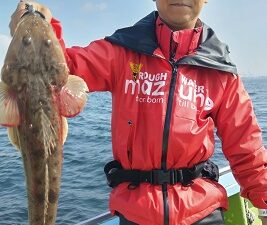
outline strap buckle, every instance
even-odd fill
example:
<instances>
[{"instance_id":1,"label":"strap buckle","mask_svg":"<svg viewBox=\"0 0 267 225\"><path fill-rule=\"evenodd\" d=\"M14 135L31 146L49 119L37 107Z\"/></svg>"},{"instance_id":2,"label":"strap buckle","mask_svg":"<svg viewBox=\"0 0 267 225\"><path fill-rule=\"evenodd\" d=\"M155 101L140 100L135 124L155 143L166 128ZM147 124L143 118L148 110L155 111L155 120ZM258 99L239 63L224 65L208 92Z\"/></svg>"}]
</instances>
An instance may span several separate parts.
<instances>
[{"instance_id":1,"label":"strap buckle","mask_svg":"<svg viewBox=\"0 0 267 225\"><path fill-rule=\"evenodd\" d=\"M150 179L151 184L156 185L160 185L166 183L174 182L174 177L173 173L169 170L152 170L151 173L151 181Z\"/></svg>"},{"instance_id":2,"label":"strap buckle","mask_svg":"<svg viewBox=\"0 0 267 225\"><path fill-rule=\"evenodd\" d=\"M172 185L177 184L175 183L180 183L184 186L189 186L193 183L192 178L190 175L188 178L188 174L184 174L184 170L182 169L176 170L178 169L172 169L170 170L152 170L150 174L151 175L150 179L150 183L153 185L161 185L165 183Z\"/></svg>"},{"instance_id":3,"label":"strap buckle","mask_svg":"<svg viewBox=\"0 0 267 225\"><path fill-rule=\"evenodd\" d=\"M176 171L172 169L173 170L164 170L154 169L156 170L152 170L150 174L150 183L154 185L161 185L165 183L172 184L172 185L176 183L177 183L177 178Z\"/></svg>"}]
</instances>

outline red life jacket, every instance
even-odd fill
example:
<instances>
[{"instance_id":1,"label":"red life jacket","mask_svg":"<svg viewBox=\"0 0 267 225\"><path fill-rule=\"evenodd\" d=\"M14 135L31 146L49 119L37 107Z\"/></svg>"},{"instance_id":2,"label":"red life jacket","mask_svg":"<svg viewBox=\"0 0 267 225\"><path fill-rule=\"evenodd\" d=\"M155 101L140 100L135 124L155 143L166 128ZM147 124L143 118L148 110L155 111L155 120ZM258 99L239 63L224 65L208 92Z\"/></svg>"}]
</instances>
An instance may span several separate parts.
<instances>
[{"instance_id":1,"label":"red life jacket","mask_svg":"<svg viewBox=\"0 0 267 225\"><path fill-rule=\"evenodd\" d=\"M261 131L257 123L253 110L251 101L237 73L236 68L231 62L228 55L228 47L219 41L212 29L203 23L201 28L173 32L158 19L157 11L149 15L131 27L118 30L111 36L101 40L95 41L86 47L74 47L65 49L66 56L71 73L81 76L87 83L90 91L110 91L112 95L112 142L114 159L118 160L125 169L134 169L147 170L191 167L210 158L214 152L214 128L217 127L217 132L222 141L222 149L231 166L233 173L240 184L242 196L249 198L256 207L266 208L267 191L267 154L262 142ZM204 178L197 178L191 186L185 187L179 184L162 186L154 186L144 182L134 190L130 190L127 183L123 183L112 190L110 197L110 208L113 213L117 211L125 216L129 220L142 225L160 225L168 223L172 225L189 225L203 218L219 207L227 208L227 197L225 189L218 183ZM61 37L61 29L57 20L51 22L64 48L64 43ZM168 59L171 51L170 40L175 42L176 50L172 60Z\"/></svg>"}]
</instances>

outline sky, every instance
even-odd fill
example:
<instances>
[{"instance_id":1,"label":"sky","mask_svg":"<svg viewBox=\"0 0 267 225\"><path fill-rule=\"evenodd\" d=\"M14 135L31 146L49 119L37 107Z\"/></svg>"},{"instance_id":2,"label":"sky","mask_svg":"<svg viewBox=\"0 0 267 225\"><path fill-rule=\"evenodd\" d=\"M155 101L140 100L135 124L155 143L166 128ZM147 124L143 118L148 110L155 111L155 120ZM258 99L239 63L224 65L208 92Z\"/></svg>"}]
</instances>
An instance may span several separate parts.
<instances>
[{"instance_id":1,"label":"sky","mask_svg":"<svg viewBox=\"0 0 267 225\"><path fill-rule=\"evenodd\" d=\"M200 16L201 20L213 28L220 40L228 44L230 48L230 56L238 68L239 73L244 76L267 76L267 59L266 55L267 51L267 0L261 0L252 1L246 0L210 0L205 5ZM86 46L92 41L112 34L115 30L123 27L130 26L157 8L152 0L41 0L37 2L47 5L51 10L55 18L61 21L63 28L63 35L67 46L71 46L75 45L82 46ZM16 7L18 0L7 0L0 3L0 67L2 67L5 55L11 38L9 34L9 30L8 26L11 15Z\"/></svg>"}]
</instances>

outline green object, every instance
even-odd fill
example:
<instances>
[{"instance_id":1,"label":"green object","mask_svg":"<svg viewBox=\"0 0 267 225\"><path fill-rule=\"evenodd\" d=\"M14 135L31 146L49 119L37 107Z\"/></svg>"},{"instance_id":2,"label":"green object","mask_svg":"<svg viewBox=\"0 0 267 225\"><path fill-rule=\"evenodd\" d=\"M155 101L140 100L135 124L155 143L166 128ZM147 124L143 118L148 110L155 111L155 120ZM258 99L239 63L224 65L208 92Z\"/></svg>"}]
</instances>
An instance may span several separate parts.
<instances>
[{"instance_id":1,"label":"green object","mask_svg":"<svg viewBox=\"0 0 267 225\"><path fill-rule=\"evenodd\" d=\"M225 212L224 213L225 224L228 225L261 225L261 221L258 217L258 212L256 208L247 200L244 200L244 198L240 197L239 193L233 195L228 198L229 202L229 209Z\"/></svg>"}]
</instances>

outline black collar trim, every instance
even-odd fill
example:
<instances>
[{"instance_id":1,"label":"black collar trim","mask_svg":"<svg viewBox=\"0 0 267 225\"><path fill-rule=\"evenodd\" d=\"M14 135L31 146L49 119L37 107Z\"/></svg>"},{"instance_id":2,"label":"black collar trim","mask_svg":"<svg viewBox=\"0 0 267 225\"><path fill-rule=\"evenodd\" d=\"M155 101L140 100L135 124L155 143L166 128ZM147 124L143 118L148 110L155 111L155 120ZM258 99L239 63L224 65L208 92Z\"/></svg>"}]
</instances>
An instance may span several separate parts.
<instances>
[{"instance_id":1,"label":"black collar trim","mask_svg":"<svg viewBox=\"0 0 267 225\"><path fill-rule=\"evenodd\" d=\"M220 41L212 29L203 23L203 29L201 37L201 42L199 46L196 51L195 55L185 57L179 60L178 64L183 64L192 65L215 69L236 74L237 74L237 68L232 62L229 56L229 50L228 46ZM104 39L112 43L129 49L136 52L152 56L154 52L158 47L158 44L155 31L156 27L156 20L158 16L158 12L154 11L132 26L124 28L118 30L112 35Z\"/></svg>"}]
</instances>

